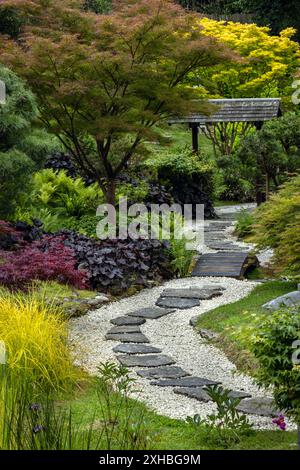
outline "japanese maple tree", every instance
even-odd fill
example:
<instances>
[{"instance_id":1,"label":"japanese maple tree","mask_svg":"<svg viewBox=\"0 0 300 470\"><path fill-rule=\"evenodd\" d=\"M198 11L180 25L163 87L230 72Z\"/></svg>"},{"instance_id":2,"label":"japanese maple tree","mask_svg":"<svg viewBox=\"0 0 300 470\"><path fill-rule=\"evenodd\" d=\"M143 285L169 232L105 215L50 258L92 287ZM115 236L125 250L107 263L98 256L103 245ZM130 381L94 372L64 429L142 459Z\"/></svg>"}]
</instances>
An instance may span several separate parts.
<instances>
[{"instance_id":1,"label":"japanese maple tree","mask_svg":"<svg viewBox=\"0 0 300 470\"><path fill-rule=\"evenodd\" d=\"M71 0L62 1L56 0L3 0L3 4L16 8L24 14L27 20L18 41L2 36L1 43L0 60L15 70L21 77L25 78L38 98L41 119L48 129L57 134L85 174L94 177L104 192L107 202L114 204L116 179L133 158L139 159L145 150L144 141L160 140L156 125L163 119L196 111L204 112L207 107L200 90L187 85L187 77L193 71L202 67L209 67L232 58L232 53L216 40L200 33L195 24L199 20L196 14L189 14L170 0L134 0L113 2L113 10L108 16L85 11L83 1Z\"/></svg>"}]
</instances>

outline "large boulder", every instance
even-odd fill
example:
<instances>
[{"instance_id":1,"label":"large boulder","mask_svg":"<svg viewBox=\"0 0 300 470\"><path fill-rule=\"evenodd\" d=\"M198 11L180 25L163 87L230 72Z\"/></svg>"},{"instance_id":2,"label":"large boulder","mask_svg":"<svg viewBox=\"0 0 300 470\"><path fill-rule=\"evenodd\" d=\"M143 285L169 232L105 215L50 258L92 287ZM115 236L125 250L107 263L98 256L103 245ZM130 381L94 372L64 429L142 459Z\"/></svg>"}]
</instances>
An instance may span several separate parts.
<instances>
[{"instance_id":1,"label":"large boulder","mask_svg":"<svg viewBox=\"0 0 300 470\"><path fill-rule=\"evenodd\" d=\"M263 308L267 310L274 311L281 309L283 307L291 307L300 306L300 290L283 295L263 305Z\"/></svg>"}]
</instances>

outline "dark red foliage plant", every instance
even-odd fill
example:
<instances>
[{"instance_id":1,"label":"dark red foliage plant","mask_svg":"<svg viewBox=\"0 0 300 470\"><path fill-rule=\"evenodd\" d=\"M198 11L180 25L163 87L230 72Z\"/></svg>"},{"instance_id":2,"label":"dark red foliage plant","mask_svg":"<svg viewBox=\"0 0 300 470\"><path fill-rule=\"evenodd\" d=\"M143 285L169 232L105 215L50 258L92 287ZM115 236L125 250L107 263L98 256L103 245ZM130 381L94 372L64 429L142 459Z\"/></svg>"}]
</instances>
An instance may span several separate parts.
<instances>
[{"instance_id":1,"label":"dark red foliage plant","mask_svg":"<svg viewBox=\"0 0 300 470\"><path fill-rule=\"evenodd\" d=\"M51 239L51 244L45 249L46 236L40 241L36 241L23 247L19 250L15 251L8 251L0 250L0 284L12 290L17 289L25 289L30 286L33 281L38 280L53 280L64 284L68 284L80 289L88 287L88 276L86 271L77 269L77 264L74 252L71 248L66 247L60 237L55 240Z\"/></svg>"}]
</instances>

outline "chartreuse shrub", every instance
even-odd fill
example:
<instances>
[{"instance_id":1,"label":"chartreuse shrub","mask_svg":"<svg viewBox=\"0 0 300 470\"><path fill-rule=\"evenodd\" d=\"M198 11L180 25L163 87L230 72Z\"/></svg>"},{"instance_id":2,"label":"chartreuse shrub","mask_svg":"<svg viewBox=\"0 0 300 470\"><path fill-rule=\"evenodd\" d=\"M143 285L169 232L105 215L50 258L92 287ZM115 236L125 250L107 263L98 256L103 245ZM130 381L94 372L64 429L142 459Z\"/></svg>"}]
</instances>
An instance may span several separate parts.
<instances>
[{"instance_id":1,"label":"chartreuse shrub","mask_svg":"<svg viewBox=\"0 0 300 470\"><path fill-rule=\"evenodd\" d=\"M254 215L255 217L253 241L257 243L259 248L273 248L275 252L275 260L278 271L297 276L300 274L300 251L299 253L300 240L300 175L293 178L289 181L275 194L270 197L270 200L257 209Z\"/></svg>"},{"instance_id":2,"label":"chartreuse shrub","mask_svg":"<svg viewBox=\"0 0 300 470\"><path fill-rule=\"evenodd\" d=\"M59 391L67 390L79 376L72 364L72 360L67 343L67 326L61 312L53 306L48 306L32 292L27 295L11 294L1 290L0 303L0 338L4 342L7 353L7 366L16 378L24 377L29 382L42 390Z\"/></svg>"},{"instance_id":3,"label":"chartreuse shrub","mask_svg":"<svg viewBox=\"0 0 300 470\"><path fill-rule=\"evenodd\" d=\"M273 312L259 327L252 349L255 356L258 361L259 367L257 371L257 379L260 386L267 387L272 387L274 398L279 410L282 410L298 424L298 429L300 434L300 335L300 309L281 310L277 312ZM300 449L300 438L298 443Z\"/></svg>"},{"instance_id":4,"label":"chartreuse shrub","mask_svg":"<svg viewBox=\"0 0 300 470\"><path fill-rule=\"evenodd\" d=\"M26 204L29 204L29 211L22 210L17 213L22 220L30 221L31 218L39 218L44 224L45 230L54 231L63 228L77 228L79 222L82 217L91 216L95 216L97 207L103 200L103 194L99 187L96 183L86 186L84 181L79 177L75 179L68 176L64 170L57 172L51 169L45 169L34 174L32 189Z\"/></svg>"}]
</instances>

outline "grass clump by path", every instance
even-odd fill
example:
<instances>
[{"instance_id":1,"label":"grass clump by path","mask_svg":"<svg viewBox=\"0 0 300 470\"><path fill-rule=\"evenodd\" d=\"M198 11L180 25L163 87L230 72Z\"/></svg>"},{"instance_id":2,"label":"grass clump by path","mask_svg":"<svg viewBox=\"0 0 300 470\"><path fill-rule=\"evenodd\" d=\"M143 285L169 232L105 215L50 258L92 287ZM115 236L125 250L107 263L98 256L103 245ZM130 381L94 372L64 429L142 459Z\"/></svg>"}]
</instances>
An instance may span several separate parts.
<instances>
[{"instance_id":1,"label":"grass clump by path","mask_svg":"<svg viewBox=\"0 0 300 470\"><path fill-rule=\"evenodd\" d=\"M262 305L275 298L281 296L297 289L296 283L291 282L271 281L259 285L246 297L234 303L221 306L213 310L206 312L199 317L197 324L197 329L203 328L219 332L219 337L215 342L216 346L223 350L229 358L240 370L249 374L253 373L257 367L255 359L250 350L249 346L255 333L261 323L270 313L262 308Z\"/></svg>"}]
</instances>

